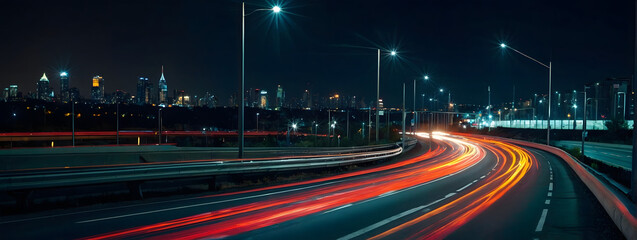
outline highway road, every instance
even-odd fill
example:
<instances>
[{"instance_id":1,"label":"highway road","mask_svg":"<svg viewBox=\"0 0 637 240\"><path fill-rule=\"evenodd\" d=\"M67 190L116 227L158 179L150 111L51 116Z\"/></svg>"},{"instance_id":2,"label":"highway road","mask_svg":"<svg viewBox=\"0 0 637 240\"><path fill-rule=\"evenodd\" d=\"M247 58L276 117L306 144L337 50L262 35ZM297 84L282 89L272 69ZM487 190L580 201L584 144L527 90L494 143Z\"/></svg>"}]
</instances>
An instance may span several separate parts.
<instances>
[{"instance_id":1,"label":"highway road","mask_svg":"<svg viewBox=\"0 0 637 240\"><path fill-rule=\"evenodd\" d=\"M498 141L479 138L436 135L430 151L427 142L397 160L384 164L315 179L230 192L110 204L66 210L60 210L0 218L0 228L4 239L82 238L87 239L203 239L218 238L241 239L459 239L621 239L622 235L590 192L564 163L552 155L538 150L524 148Z\"/></svg>"},{"instance_id":2,"label":"highway road","mask_svg":"<svg viewBox=\"0 0 637 240\"><path fill-rule=\"evenodd\" d=\"M585 142L585 155L591 158L599 160L607 163L611 165L621 167L630 170L632 169L632 145L612 144L605 143ZM577 141L555 141L553 145L569 148L581 148L581 142Z\"/></svg>"}]
</instances>

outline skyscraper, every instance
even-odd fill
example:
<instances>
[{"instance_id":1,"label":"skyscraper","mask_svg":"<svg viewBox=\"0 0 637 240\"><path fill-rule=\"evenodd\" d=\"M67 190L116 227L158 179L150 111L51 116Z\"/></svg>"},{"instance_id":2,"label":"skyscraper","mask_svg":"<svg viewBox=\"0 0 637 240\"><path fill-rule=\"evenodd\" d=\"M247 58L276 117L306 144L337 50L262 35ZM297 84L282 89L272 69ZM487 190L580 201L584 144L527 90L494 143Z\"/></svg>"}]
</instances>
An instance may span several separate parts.
<instances>
[{"instance_id":1,"label":"skyscraper","mask_svg":"<svg viewBox=\"0 0 637 240\"><path fill-rule=\"evenodd\" d=\"M139 77L137 83L137 93L135 97L135 102L140 105L144 105L146 102L146 92L145 92L147 87L146 87L148 83L148 78L144 77Z\"/></svg>"},{"instance_id":2,"label":"skyscraper","mask_svg":"<svg viewBox=\"0 0 637 240\"><path fill-rule=\"evenodd\" d=\"M306 89L303 93L302 98L302 108L312 109L312 97L309 91L309 90Z\"/></svg>"},{"instance_id":3,"label":"skyscraper","mask_svg":"<svg viewBox=\"0 0 637 240\"><path fill-rule=\"evenodd\" d=\"M15 85L10 85L9 88L9 99L14 100L12 99L17 99L18 95L18 85L17 85L13 84Z\"/></svg>"},{"instance_id":4,"label":"skyscraper","mask_svg":"<svg viewBox=\"0 0 637 240\"><path fill-rule=\"evenodd\" d=\"M61 72L60 75L60 97L61 101L69 101L69 91L68 93L69 87L69 77L67 72Z\"/></svg>"},{"instance_id":5,"label":"skyscraper","mask_svg":"<svg viewBox=\"0 0 637 240\"><path fill-rule=\"evenodd\" d=\"M137 84L137 96L135 96L136 100L135 102L140 105L147 104L151 104L155 103L155 97L156 97L153 93L153 84L148 81L150 80L146 77L139 77Z\"/></svg>"},{"instance_id":6,"label":"skyscraper","mask_svg":"<svg viewBox=\"0 0 637 240\"><path fill-rule=\"evenodd\" d=\"M162 66L162 73L159 81L158 88L158 103L161 104L166 104L167 102L167 83L164 76L163 69L163 64Z\"/></svg>"},{"instance_id":7,"label":"skyscraper","mask_svg":"<svg viewBox=\"0 0 637 240\"><path fill-rule=\"evenodd\" d=\"M280 84L277 86L277 90L275 104L275 109L278 110L282 107L283 107L283 105L285 97L285 93L283 90L283 89Z\"/></svg>"},{"instance_id":8,"label":"skyscraper","mask_svg":"<svg viewBox=\"0 0 637 240\"><path fill-rule=\"evenodd\" d=\"M91 95L91 99L94 101L103 102L104 100L104 81L103 77L99 76L94 76L92 80Z\"/></svg>"},{"instance_id":9,"label":"skyscraper","mask_svg":"<svg viewBox=\"0 0 637 240\"><path fill-rule=\"evenodd\" d=\"M261 90L260 93L259 104L259 108L266 109L268 108L268 92L265 90Z\"/></svg>"},{"instance_id":10,"label":"skyscraper","mask_svg":"<svg viewBox=\"0 0 637 240\"><path fill-rule=\"evenodd\" d=\"M52 90L51 92L49 81L45 73L43 75L37 84L37 96L36 98L41 100L50 101L52 97Z\"/></svg>"}]
</instances>

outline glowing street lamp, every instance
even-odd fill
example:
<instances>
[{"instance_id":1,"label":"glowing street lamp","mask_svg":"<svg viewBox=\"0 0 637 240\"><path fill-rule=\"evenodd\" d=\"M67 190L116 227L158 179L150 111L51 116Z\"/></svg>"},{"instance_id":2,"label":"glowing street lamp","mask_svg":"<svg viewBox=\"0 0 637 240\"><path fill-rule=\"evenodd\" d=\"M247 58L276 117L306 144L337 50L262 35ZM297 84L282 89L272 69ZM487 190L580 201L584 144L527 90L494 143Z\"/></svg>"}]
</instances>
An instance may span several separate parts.
<instances>
[{"instance_id":1,"label":"glowing street lamp","mask_svg":"<svg viewBox=\"0 0 637 240\"><path fill-rule=\"evenodd\" d=\"M271 11L275 13L281 12L281 8L279 6L275 6L270 9L257 9L245 15L245 1L242 4L242 16L241 43L242 48L241 59L241 74L240 93L241 99L238 114L238 158L243 158L244 144L244 118L245 96L245 17L249 15L258 11Z\"/></svg>"},{"instance_id":2,"label":"glowing street lamp","mask_svg":"<svg viewBox=\"0 0 637 240\"><path fill-rule=\"evenodd\" d=\"M380 99L380 60L381 50L377 48L377 89L376 110L376 127L375 138L377 143L379 139L379 125L380 117L379 119ZM391 56L397 56L397 51L393 50L389 52Z\"/></svg>"},{"instance_id":3,"label":"glowing street lamp","mask_svg":"<svg viewBox=\"0 0 637 240\"><path fill-rule=\"evenodd\" d=\"M290 145L290 130L292 130L296 131L297 127L297 124L296 123L292 123L292 124L288 126L287 133L287 144Z\"/></svg>"},{"instance_id":4,"label":"glowing street lamp","mask_svg":"<svg viewBox=\"0 0 637 240\"><path fill-rule=\"evenodd\" d=\"M509 46L504 43L501 43L500 46L503 49L510 49L519 54L541 65L549 70L548 85L548 104L547 125L547 145L550 145L550 131L551 127L550 123L551 117L551 96L552 88L551 90L552 85L551 81L552 73L552 63L550 60L548 65L541 62Z\"/></svg>"}]
</instances>

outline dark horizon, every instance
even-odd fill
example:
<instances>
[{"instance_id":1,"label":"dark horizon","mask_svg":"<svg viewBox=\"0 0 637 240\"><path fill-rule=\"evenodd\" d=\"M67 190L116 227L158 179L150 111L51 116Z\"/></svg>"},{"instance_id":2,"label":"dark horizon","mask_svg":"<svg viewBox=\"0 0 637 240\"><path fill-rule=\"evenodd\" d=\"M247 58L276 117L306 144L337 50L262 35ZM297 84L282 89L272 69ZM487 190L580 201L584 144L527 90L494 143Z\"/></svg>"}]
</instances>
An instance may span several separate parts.
<instances>
[{"instance_id":1,"label":"dark horizon","mask_svg":"<svg viewBox=\"0 0 637 240\"><path fill-rule=\"evenodd\" d=\"M449 3L432 1L402 4L385 1L345 2L333 1L287 1L279 3L285 12L276 17L269 12L258 12L246 18L246 88L262 88L274 93L277 83L282 85L288 97L300 97L304 88L323 95L335 92L368 100L375 99L376 50L358 47L397 49L399 57L396 62L386 55L381 64L381 96L388 106L400 106L403 81L407 84L407 102L411 101L413 79L428 74L431 82L418 81L418 93L428 93L439 88L450 89L456 103L487 104L487 86L492 86L492 104L511 100L514 84L516 97L530 97L534 93L546 93L548 71L541 66L517 54L499 49L498 44L503 42L543 62L553 61L553 90L560 91L583 89L583 84L603 80L608 77L631 77L633 72L634 7L632 2L613 3L586 1L575 4L544 1L529 3L512 3L501 1L485 3ZM107 94L120 88L134 95L136 79L141 76L148 77L154 84L158 82L163 64L170 95L174 89L184 89L192 95L200 95L209 91L218 96L219 104L226 105L229 95L237 91L240 68L240 1L136 3L114 1L80 2L11 1L0 12L0 24L6 33L0 48L4 55L0 64L4 77L0 79L0 87L18 83L21 92L34 91L37 82L45 71L55 91L59 91L59 71L69 71L71 87L78 87L83 97L88 96L91 77L95 75L104 76ZM264 1L248 1L246 9L267 8L275 4Z\"/></svg>"}]
</instances>

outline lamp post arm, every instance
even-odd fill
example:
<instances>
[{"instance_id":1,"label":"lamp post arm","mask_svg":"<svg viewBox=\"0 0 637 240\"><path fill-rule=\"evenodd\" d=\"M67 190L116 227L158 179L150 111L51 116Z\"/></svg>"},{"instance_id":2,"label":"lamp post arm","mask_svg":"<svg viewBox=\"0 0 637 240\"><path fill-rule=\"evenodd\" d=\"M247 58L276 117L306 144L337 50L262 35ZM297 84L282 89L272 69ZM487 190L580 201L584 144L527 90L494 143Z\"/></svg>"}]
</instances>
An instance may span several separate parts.
<instances>
[{"instance_id":1,"label":"lamp post arm","mask_svg":"<svg viewBox=\"0 0 637 240\"><path fill-rule=\"evenodd\" d=\"M256 9L251 12L247 14L244 14L244 18L246 16L248 16L258 11L272 11L272 9Z\"/></svg>"},{"instance_id":2,"label":"lamp post arm","mask_svg":"<svg viewBox=\"0 0 637 240\"><path fill-rule=\"evenodd\" d=\"M508 46L505 46L508 48L525 57L543 66L547 68L550 68L550 66L543 63L519 51L518 50Z\"/></svg>"}]
</instances>

